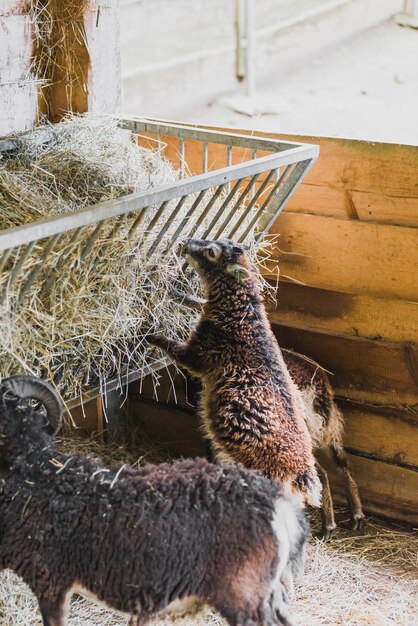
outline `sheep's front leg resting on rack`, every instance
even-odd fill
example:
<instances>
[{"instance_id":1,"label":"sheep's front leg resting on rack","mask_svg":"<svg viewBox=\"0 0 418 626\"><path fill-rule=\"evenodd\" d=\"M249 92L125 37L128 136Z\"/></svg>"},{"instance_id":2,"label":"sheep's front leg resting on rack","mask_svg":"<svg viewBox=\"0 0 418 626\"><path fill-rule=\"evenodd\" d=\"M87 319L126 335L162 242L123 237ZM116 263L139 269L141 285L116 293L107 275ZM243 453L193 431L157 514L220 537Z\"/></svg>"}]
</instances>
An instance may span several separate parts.
<instances>
[{"instance_id":1,"label":"sheep's front leg resting on rack","mask_svg":"<svg viewBox=\"0 0 418 626\"><path fill-rule=\"evenodd\" d=\"M152 335L147 338L149 343L155 347L157 347L164 351L170 359L174 361L178 365L186 369L194 375L199 376L206 370L206 357L201 345L197 345L194 341L184 342L175 341L167 338L162 335Z\"/></svg>"}]
</instances>

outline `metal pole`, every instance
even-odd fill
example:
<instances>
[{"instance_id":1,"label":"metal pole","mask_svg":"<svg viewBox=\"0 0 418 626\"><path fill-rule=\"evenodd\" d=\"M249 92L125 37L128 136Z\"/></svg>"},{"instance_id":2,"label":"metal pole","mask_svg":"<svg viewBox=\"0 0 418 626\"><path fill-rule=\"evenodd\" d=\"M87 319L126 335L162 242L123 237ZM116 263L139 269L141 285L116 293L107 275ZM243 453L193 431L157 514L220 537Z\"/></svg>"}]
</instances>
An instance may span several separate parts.
<instances>
[{"instance_id":1,"label":"metal pole","mask_svg":"<svg viewBox=\"0 0 418 626\"><path fill-rule=\"evenodd\" d=\"M246 35L246 59L247 79L246 83L247 89L247 94L250 98L255 95L255 0L246 0L246 19L245 23L246 27L245 31Z\"/></svg>"},{"instance_id":2,"label":"metal pole","mask_svg":"<svg viewBox=\"0 0 418 626\"><path fill-rule=\"evenodd\" d=\"M236 27L237 41L236 64L236 72L237 78L241 81L245 81L246 94L251 97L255 94L255 0L236 0Z\"/></svg>"}]
</instances>

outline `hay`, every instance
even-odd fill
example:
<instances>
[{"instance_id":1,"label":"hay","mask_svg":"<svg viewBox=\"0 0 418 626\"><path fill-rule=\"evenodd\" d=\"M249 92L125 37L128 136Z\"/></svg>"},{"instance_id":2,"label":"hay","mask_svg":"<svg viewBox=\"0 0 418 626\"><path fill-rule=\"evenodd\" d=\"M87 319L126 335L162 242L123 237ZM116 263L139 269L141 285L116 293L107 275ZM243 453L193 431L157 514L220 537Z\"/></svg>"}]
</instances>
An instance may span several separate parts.
<instances>
[{"instance_id":1,"label":"hay","mask_svg":"<svg viewBox=\"0 0 418 626\"><path fill-rule=\"evenodd\" d=\"M339 525L332 540L326 544L312 537L308 547L306 569L296 588L296 596L292 606L292 612L299 626L412 626L417 623L418 605L417 552L418 544L416 535L401 529L388 526L372 518L368 519L366 536L357 536L344 528L349 516L345 509L336 509ZM0 626L42 626L36 602L28 588L11 572L0 572ZM129 450L115 444L104 447L98 438L93 437L87 440L72 436L58 439L57 446L65 452L85 451L94 456L101 456L109 465L122 461L139 466L145 461L165 461L164 452L149 441L142 441L138 448ZM126 619L115 612L107 610L81 598L73 598L69 626L121 626L126 624ZM226 622L208 607L198 613L175 618L164 618L153 620L153 626L226 626ZM320 515L316 512L311 514L313 528L316 533L320 527Z\"/></svg>"},{"instance_id":2,"label":"hay","mask_svg":"<svg viewBox=\"0 0 418 626\"><path fill-rule=\"evenodd\" d=\"M39 242L27 260L19 277L10 286L9 281L18 253L11 257L0 279L0 292L6 296L0 307L0 350L1 376L8 376L22 371L51 378L64 399L75 398L83 391L127 370L145 372L157 355L148 348L146 336L149 332L163 332L174 339L186 336L194 324L196 313L179 306L172 295L176 289L197 295L199 286L194 273L188 269L183 272L183 263L169 247L170 238L197 198L193 193L187 198L153 256L147 256L147 247L152 239L146 229L156 209L152 206L140 227L130 231L135 215L108 220L97 238L93 237L95 226L85 228L82 241L72 242L70 233L63 235L56 244L22 303L18 301L19 291L41 258L48 241ZM70 118L56 126L41 127L22 139L18 155L0 160L0 229L6 229L78 209L99 202L113 199L134 191L157 187L177 180L178 173L158 150L149 150L135 145L127 132L118 128L115 120L103 116L88 115ZM205 220L207 225L225 198L219 196ZM158 233L166 218L162 216L152 228ZM46 133L52 134L52 141L45 142ZM177 201L173 199L169 206L174 207Z\"/></svg>"}]
</instances>

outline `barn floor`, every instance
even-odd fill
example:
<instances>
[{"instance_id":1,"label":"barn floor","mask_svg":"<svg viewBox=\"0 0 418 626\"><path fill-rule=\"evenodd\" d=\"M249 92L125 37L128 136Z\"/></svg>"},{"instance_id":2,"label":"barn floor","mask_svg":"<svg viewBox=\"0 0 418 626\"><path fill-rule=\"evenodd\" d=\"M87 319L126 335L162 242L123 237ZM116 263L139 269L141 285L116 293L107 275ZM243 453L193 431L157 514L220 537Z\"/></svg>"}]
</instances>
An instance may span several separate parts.
<instances>
[{"instance_id":1,"label":"barn floor","mask_svg":"<svg viewBox=\"0 0 418 626\"><path fill-rule=\"evenodd\" d=\"M291 611L300 626L351 626L358 625L381 626L413 626L418 624L418 574L417 563L418 540L416 535L396 527L390 527L374 519L368 519L367 533L363 536L356 536L344 528L347 522L347 512L343 509L339 509L336 516L340 526L332 540L325 544L313 537L309 544L305 573L299 583ZM40 616L34 598L26 586L15 576L9 572L2 572L0 576L0 626L41 626ZM99 607L88 601L76 598L72 604L69 626L121 626L126 624L126 619L113 612ZM197 614L153 620L155 626L216 626L226 623L209 608ZM106 456L113 461L121 457L133 464L138 461L137 456L131 454L129 459L125 450L116 448L106 450ZM89 449L95 456L104 450L95 442ZM318 527L318 516L315 512L311 517L313 529ZM65 441L65 449L74 448L73 439ZM84 447L86 442L77 442L76 448ZM156 455L147 453L147 457Z\"/></svg>"}]
</instances>

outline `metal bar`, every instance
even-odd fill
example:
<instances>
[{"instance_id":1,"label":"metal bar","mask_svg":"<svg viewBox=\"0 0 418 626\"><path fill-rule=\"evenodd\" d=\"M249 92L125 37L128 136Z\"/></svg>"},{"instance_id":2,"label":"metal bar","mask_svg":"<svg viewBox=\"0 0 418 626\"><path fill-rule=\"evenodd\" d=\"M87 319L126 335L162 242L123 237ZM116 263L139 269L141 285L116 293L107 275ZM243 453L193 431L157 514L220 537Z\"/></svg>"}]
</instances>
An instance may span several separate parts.
<instances>
[{"instance_id":1,"label":"metal bar","mask_svg":"<svg viewBox=\"0 0 418 626\"><path fill-rule=\"evenodd\" d=\"M285 205L293 195L299 185L311 169L313 162L312 160L305 160L297 164L291 173L273 201L270 206L268 212L266 212L264 218L260 224L260 228L261 232L257 238L257 242L261 241L266 233L282 211Z\"/></svg>"},{"instance_id":2,"label":"metal bar","mask_svg":"<svg viewBox=\"0 0 418 626\"><path fill-rule=\"evenodd\" d=\"M75 229L66 247L61 254L58 261L56 265L57 269L61 268L64 264L70 252L72 244L74 244L80 237L83 231L83 227L78 227L80 228Z\"/></svg>"},{"instance_id":3,"label":"metal bar","mask_svg":"<svg viewBox=\"0 0 418 626\"><path fill-rule=\"evenodd\" d=\"M99 385L65 403L65 406L68 411L99 397L102 393L106 393L121 388L128 384L159 370L169 366L170 363L168 358L163 358L150 364L141 370L137 370L129 371L111 378L102 385Z\"/></svg>"},{"instance_id":4,"label":"metal bar","mask_svg":"<svg viewBox=\"0 0 418 626\"><path fill-rule=\"evenodd\" d=\"M8 250L7 248L2 256L0 263L0 273L2 273L14 249L15 248L9 248Z\"/></svg>"},{"instance_id":5,"label":"metal bar","mask_svg":"<svg viewBox=\"0 0 418 626\"><path fill-rule=\"evenodd\" d=\"M243 222L246 218L251 210L252 206L251 208L250 202L241 214L240 214L238 219L231 231L229 233L228 237L232 238L238 230ZM251 193L250 197L253 198L254 194L253 192L255 183L259 175L254 175L251 179L244 191L241 195L236 205L237 206L244 201L249 191Z\"/></svg>"},{"instance_id":6,"label":"metal bar","mask_svg":"<svg viewBox=\"0 0 418 626\"><path fill-rule=\"evenodd\" d=\"M119 198L82 209L78 211L39 221L13 229L0 231L0 250L13 247L70 230L74 228L96 223L105 219L128 213L151 205L169 201L171 199L213 187L271 169L275 169L291 162L315 158L318 153L318 146L296 147L283 154L271 155L252 161L211 172L162 186L157 190L134 193Z\"/></svg>"},{"instance_id":7,"label":"metal bar","mask_svg":"<svg viewBox=\"0 0 418 626\"><path fill-rule=\"evenodd\" d=\"M39 261L29 274L25 284L21 288L18 299L18 305L22 302L24 297L30 288L44 264L45 261L48 257L55 245L61 237L61 234L58 234L51 238L42 255Z\"/></svg>"},{"instance_id":8,"label":"metal bar","mask_svg":"<svg viewBox=\"0 0 418 626\"><path fill-rule=\"evenodd\" d=\"M246 45L245 49L246 63L246 89L248 97L253 97L255 94L255 21L255 4L254 0L246 0L245 5L246 9L245 30Z\"/></svg>"},{"instance_id":9,"label":"metal bar","mask_svg":"<svg viewBox=\"0 0 418 626\"><path fill-rule=\"evenodd\" d=\"M258 173L252 177L250 181L235 203L235 208L238 208L245 198L248 193L253 187L258 177ZM238 220L234 227L229 236L232 237L238 229L240 224L250 212L251 208L246 207L244 211L241 214L237 212L238 216ZM215 236L215 240L220 238L225 227L231 222L232 215L228 214L222 224L218 229Z\"/></svg>"},{"instance_id":10,"label":"metal bar","mask_svg":"<svg viewBox=\"0 0 418 626\"><path fill-rule=\"evenodd\" d=\"M170 215L169 219L166 222L164 226L160 231L156 237L153 243L147 252L147 256L150 257L159 245L162 239L165 234L169 229L173 222L173 221L178 214L182 207L187 197L188 196L183 196L179 201Z\"/></svg>"},{"instance_id":11,"label":"metal bar","mask_svg":"<svg viewBox=\"0 0 418 626\"><path fill-rule=\"evenodd\" d=\"M189 237L193 237L204 220L208 214L214 204L215 203L225 187L225 185L220 185L201 214L199 219L194 226L190 229L189 233Z\"/></svg>"},{"instance_id":12,"label":"metal bar","mask_svg":"<svg viewBox=\"0 0 418 626\"><path fill-rule=\"evenodd\" d=\"M128 239L131 238L134 232L141 224L144 220L147 213L149 207L144 207L139 213L138 217L135 219L128 232Z\"/></svg>"},{"instance_id":13,"label":"metal bar","mask_svg":"<svg viewBox=\"0 0 418 626\"><path fill-rule=\"evenodd\" d=\"M162 203L154 216L148 225L146 229L148 232L152 230L162 215L169 202L168 200ZM142 243L141 241L141 245L142 247Z\"/></svg>"},{"instance_id":14,"label":"metal bar","mask_svg":"<svg viewBox=\"0 0 418 626\"><path fill-rule=\"evenodd\" d=\"M11 275L4 288L2 294L0 298L0 303L3 304L5 300L8 288L12 285L18 276L24 264L30 255L33 249L37 242L38 241L34 241L29 243L26 249L13 269Z\"/></svg>"},{"instance_id":15,"label":"metal bar","mask_svg":"<svg viewBox=\"0 0 418 626\"><path fill-rule=\"evenodd\" d=\"M202 236L203 239L206 239L216 224L219 220L223 213L225 208L226 208L234 196L238 188L241 183L241 180L237 180L234 186L221 206L218 210L216 214Z\"/></svg>"},{"instance_id":16,"label":"metal bar","mask_svg":"<svg viewBox=\"0 0 418 626\"><path fill-rule=\"evenodd\" d=\"M176 230L171 239L172 245L177 240L179 236L186 226L198 206L203 199L206 194L208 190L202 190L199 194L192 206L187 213L177 229Z\"/></svg>"},{"instance_id":17,"label":"metal bar","mask_svg":"<svg viewBox=\"0 0 418 626\"><path fill-rule=\"evenodd\" d=\"M284 171L278 181L274 185L272 189L266 199L263 203L258 209L255 215L239 239L243 242L255 225L260 219L263 215L266 208L272 200L277 193L277 190L283 185L285 180L290 174L293 165L289 165Z\"/></svg>"},{"instance_id":18,"label":"metal bar","mask_svg":"<svg viewBox=\"0 0 418 626\"><path fill-rule=\"evenodd\" d=\"M208 169L208 144L209 143L205 142L203 144L203 173L207 173Z\"/></svg>"},{"instance_id":19,"label":"metal bar","mask_svg":"<svg viewBox=\"0 0 418 626\"><path fill-rule=\"evenodd\" d=\"M233 146L229 145L227 147L227 166L229 169L232 165L232 147ZM227 185L227 192L229 193L231 188L231 184L230 181Z\"/></svg>"},{"instance_id":20,"label":"metal bar","mask_svg":"<svg viewBox=\"0 0 418 626\"><path fill-rule=\"evenodd\" d=\"M183 138L181 138L180 141L180 178L183 179L185 174L185 143Z\"/></svg>"},{"instance_id":21,"label":"metal bar","mask_svg":"<svg viewBox=\"0 0 418 626\"><path fill-rule=\"evenodd\" d=\"M144 119L124 116L118 118L120 126L134 132L140 132L157 134L159 132L164 135L193 140L204 141L211 143L230 144L234 146L248 148L254 148L266 151L277 152L308 145L301 143L261 137L251 135L225 132L199 128L197 125L189 124L191 125L180 124L169 121L154 121L150 119Z\"/></svg>"},{"instance_id":22,"label":"metal bar","mask_svg":"<svg viewBox=\"0 0 418 626\"><path fill-rule=\"evenodd\" d=\"M105 223L104 221L100 221L96 226L92 234L89 236L88 241L81 253L81 260L84 260L89 253L93 246L95 242L98 238L103 227Z\"/></svg>"}]
</instances>

